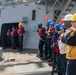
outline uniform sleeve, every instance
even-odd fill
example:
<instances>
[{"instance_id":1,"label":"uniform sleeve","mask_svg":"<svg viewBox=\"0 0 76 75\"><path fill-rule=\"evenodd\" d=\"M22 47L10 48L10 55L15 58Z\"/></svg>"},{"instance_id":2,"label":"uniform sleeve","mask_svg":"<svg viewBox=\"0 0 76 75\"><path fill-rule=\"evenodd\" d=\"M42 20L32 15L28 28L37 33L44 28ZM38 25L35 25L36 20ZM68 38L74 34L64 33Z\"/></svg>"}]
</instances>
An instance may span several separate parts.
<instances>
[{"instance_id":1,"label":"uniform sleeve","mask_svg":"<svg viewBox=\"0 0 76 75\"><path fill-rule=\"evenodd\" d=\"M52 36L54 34L55 30L54 29L50 32L48 33Z\"/></svg>"},{"instance_id":2,"label":"uniform sleeve","mask_svg":"<svg viewBox=\"0 0 76 75\"><path fill-rule=\"evenodd\" d=\"M42 32L45 34L46 31L43 27Z\"/></svg>"},{"instance_id":3,"label":"uniform sleeve","mask_svg":"<svg viewBox=\"0 0 76 75\"><path fill-rule=\"evenodd\" d=\"M54 44L56 41L56 37L57 39L58 32L54 32L53 36L52 34L52 40Z\"/></svg>"},{"instance_id":4,"label":"uniform sleeve","mask_svg":"<svg viewBox=\"0 0 76 75\"><path fill-rule=\"evenodd\" d=\"M67 38L66 40L66 44L72 46L76 46L76 32L74 35Z\"/></svg>"},{"instance_id":5,"label":"uniform sleeve","mask_svg":"<svg viewBox=\"0 0 76 75\"><path fill-rule=\"evenodd\" d=\"M49 32L49 33L52 37L53 33L53 32Z\"/></svg>"},{"instance_id":6,"label":"uniform sleeve","mask_svg":"<svg viewBox=\"0 0 76 75\"><path fill-rule=\"evenodd\" d=\"M56 37L55 32L52 37L52 43L56 43L55 42Z\"/></svg>"}]
</instances>

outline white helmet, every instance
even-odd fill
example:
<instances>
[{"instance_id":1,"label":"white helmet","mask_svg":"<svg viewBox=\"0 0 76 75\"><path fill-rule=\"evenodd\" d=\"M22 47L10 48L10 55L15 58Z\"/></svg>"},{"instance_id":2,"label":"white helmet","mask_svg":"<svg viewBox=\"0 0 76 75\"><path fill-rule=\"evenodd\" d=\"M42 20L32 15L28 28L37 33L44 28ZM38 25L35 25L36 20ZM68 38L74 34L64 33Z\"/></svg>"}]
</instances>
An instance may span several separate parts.
<instances>
[{"instance_id":1,"label":"white helmet","mask_svg":"<svg viewBox=\"0 0 76 75\"><path fill-rule=\"evenodd\" d=\"M68 14L64 17L64 21L71 21L72 19L73 14L72 16L72 14Z\"/></svg>"}]
</instances>

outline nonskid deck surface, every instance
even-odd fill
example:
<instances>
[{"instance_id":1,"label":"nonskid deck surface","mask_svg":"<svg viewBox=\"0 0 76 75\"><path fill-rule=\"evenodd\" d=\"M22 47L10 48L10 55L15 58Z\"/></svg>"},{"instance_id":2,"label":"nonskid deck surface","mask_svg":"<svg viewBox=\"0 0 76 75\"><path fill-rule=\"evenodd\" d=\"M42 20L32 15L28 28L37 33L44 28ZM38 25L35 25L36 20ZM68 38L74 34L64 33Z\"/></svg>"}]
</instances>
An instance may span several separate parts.
<instances>
[{"instance_id":1,"label":"nonskid deck surface","mask_svg":"<svg viewBox=\"0 0 76 75\"><path fill-rule=\"evenodd\" d=\"M34 50L26 50L22 52L18 52L17 50L8 49L4 49L3 52L4 58L6 58L2 61L0 61L0 75L51 75L51 73L52 67L48 66L48 63L46 61L42 61L38 58L36 56L36 52L38 51ZM11 59L16 59L12 61L7 61Z\"/></svg>"}]
</instances>

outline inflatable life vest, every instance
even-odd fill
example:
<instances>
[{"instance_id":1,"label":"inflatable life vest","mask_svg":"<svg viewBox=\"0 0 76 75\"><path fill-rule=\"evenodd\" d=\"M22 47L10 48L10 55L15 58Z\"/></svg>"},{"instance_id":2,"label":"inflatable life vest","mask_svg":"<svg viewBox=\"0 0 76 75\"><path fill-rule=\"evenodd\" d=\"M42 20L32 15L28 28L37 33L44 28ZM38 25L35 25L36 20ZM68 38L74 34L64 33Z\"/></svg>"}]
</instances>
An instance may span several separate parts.
<instances>
[{"instance_id":1,"label":"inflatable life vest","mask_svg":"<svg viewBox=\"0 0 76 75\"><path fill-rule=\"evenodd\" d=\"M24 27L22 25L18 30L18 35L22 35L24 33L23 30L24 32Z\"/></svg>"},{"instance_id":2,"label":"inflatable life vest","mask_svg":"<svg viewBox=\"0 0 76 75\"><path fill-rule=\"evenodd\" d=\"M49 32L54 33L55 29L53 28L51 29L50 27L48 31L49 33L51 33ZM49 34L48 36L48 32L46 37L47 38L51 39L52 37L53 36Z\"/></svg>"},{"instance_id":3,"label":"inflatable life vest","mask_svg":"<svg viewBox=\"0 0 76 75\"><path fill-rule=\"evenodd\" d=\"M44 36L44 34L42 30L46 28L41 27L40 29L39 27L39 33L38 31L39 35L40 36Z\"/></svg>"},{"instance_id":4,"label":"inflatable life vest","mask_svg":"<svg viewBox=\"0 0 76 75\"><path fill-rule=\"evenodd\" d=\"M14 36L14 34L16 31L17 30L12 30L11 32L11 36Z\"/></svg>"},{"instance_id":5,"label":"inflatable life vest","mask_svg":"<svg viewBox=\"0 0 76 75\"><path fill-rule=\"evenodd\" d=\"M70 33L69 34L70 37L73 37L73 40L69 40L71 41L67 42L71 44L70 46L68 43L67 47L66 54L66 58L72 60L76 60L76 42L75 44L76 39L75 41L76 37L74 36L76 32L76 30L72 28L70 29L72 29ZM68 29L68 31L69 31L69 30ZM74 45L74 46L73 47L73 45Z\"/></svg>"}]
</instances>

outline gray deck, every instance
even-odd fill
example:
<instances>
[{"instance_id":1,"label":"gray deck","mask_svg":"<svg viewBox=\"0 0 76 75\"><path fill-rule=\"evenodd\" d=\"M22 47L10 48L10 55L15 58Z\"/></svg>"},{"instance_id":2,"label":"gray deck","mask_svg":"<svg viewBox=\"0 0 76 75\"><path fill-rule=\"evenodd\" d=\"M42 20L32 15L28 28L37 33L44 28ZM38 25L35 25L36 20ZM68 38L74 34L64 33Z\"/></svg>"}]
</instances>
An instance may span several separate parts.
<instances>
[{"instance_id":1,"label":"gray deck","mask_svg":"<svg viewBox=\"0 0 76 75\"><path fill-rule=\"evenodd\" d=\"M48 66L48 65L47 61L42 61L38 58L36 56L36 52L38 51L34 50L26 50L22 52L18 52L17 50L7 49L6 48L3 52L4 56L5 56L5 61L0 61L0 75L51 75L52 67ZM14 63L13 61L7 62L6 60L8 59L12 59L10 58L15 58L15 59Z\"/></svg>"}]
</instances>

